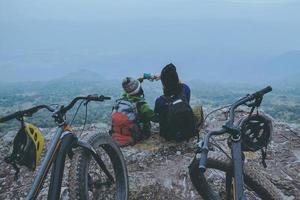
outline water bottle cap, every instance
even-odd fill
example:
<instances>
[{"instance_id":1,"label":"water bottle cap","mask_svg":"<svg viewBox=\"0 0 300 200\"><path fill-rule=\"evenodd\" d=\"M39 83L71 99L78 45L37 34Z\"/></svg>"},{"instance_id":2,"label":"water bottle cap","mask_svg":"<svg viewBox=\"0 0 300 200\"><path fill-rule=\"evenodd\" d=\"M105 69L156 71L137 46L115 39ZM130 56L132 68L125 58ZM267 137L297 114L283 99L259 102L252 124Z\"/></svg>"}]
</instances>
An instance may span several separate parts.
<instances>
[{"instance_id":1,"label":"water bottle cap","mask_svg":"<svg viewBox=\"0 0 300 200\"><path fill-rule=\"evenodd\" d=\"M153 76L149 73L144 73L143 78L146 79L151 79L152 77Z\"/></svg>"}]
</instances>

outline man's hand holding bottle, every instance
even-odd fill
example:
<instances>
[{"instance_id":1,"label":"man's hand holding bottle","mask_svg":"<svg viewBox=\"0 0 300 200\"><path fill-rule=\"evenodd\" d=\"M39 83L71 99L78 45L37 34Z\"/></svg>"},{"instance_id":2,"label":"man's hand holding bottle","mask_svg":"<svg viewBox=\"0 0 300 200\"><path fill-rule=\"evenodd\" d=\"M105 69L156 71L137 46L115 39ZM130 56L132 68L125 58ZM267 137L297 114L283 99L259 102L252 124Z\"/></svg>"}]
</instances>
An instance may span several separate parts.
<instances>
[{"instance_id":1,"label":"man's hand holding bottle","mask_svg":"<svg viewBox=\"0 0 300 200\"><path fill-rule=\"evenodd\" d=\"M153 75L155 74L145 73L144 72L143 77L137 79L141 82L143 82L143 80L146 80L144 79L152 81L156 81L160 80L160 75L159 74Z\"/></svg>"}]
</instances>

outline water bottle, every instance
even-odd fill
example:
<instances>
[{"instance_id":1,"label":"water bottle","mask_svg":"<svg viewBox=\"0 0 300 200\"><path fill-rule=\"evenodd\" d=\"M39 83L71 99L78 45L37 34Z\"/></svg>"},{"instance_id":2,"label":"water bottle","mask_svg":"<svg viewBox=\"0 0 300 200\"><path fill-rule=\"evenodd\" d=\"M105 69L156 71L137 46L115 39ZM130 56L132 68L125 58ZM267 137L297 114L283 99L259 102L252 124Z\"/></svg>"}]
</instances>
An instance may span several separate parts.
<instances>
[{"instance_id":1,"label":"water bottle","mask_svg":"<svg viewBox=\"0 0 300 200\"><path fill-rule=\"evenodd\" d=\"M144 73L143 76L143 78L148 80L153 81L154 79L154 75L149 73Z\"/></svg>"}]
</instances>

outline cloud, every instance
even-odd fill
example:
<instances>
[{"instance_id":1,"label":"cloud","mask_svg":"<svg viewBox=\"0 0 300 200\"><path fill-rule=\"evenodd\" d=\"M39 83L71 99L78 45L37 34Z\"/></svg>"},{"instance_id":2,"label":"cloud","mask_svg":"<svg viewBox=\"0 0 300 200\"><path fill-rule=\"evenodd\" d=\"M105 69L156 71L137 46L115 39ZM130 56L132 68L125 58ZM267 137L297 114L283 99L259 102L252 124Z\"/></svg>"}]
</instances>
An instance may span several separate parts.
<instances>
[{"instance_id":1,"label":"cloud","mask_svg":"<svg viewBox=\"0 0 300 200\"><path fill-rule=\"evenodd\" d=\"M224 0L226 2L233 3L237 3L254 4L286 4L299 2L296 0Z\"/></svg>"}]
</instances>

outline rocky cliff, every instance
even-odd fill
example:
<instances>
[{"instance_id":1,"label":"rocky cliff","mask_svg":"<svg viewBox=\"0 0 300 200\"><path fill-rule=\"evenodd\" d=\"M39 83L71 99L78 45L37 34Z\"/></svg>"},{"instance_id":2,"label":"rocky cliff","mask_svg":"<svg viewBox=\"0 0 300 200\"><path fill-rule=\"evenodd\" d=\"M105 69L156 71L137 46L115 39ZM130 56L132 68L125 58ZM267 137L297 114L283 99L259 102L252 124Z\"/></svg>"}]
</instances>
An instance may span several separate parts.
<instances>
[{"instance_id":1,"label":"rocky cliff","mask_svg":"<svg viewBox=\"0 0 300 200\"><path fill-rule=\"evenodd\" d=\"M127 147L122 149L128 167L130 187L130 199L201 199L192 185L188 173L188 167L194 156L194 152L196 140L177 144L165 141L159 137L157 127L154 125L152 136L147 140L140 143L132 147ZM283 194L286 199L300 199L300 129L299 125L285 123L274 120L274 132L271 144L268 149L267 163L268 167L265 170L260 164L260 153L254 153L246 154L246 162L250 162L256 164L267 176ZM35 173L22 168L19 179L14 182L14 171L12 167L4 162L3 160L10 150L15 132L0 133L0 199L24 199L31 186ZM205 132L220 127L226 119L226 114L219 112L214 117L210 117L202 132ZM99 131L106 132L108 128L107 124L92 124L83 133L82 137L84 138L86 134L95 133ZM66 180L71 161L67 160L65 174L62 191L62 199L68 199L68 184ZM42 129L48 144L51 137L55 133L55 129ZM226 142L226 136L215 138L218 144L227 151ZM41 193L38 199L46 199L47 195L47 187L49 184L49 176ZM246 113L240 112L238 117L243 117ZM220 194L224 188L220 186ZM218 186L221 182L214 183ZM258 199L254 194L253 199ZM80 132L80 127L77 131Z\"/></svg>"}]
</instances>

